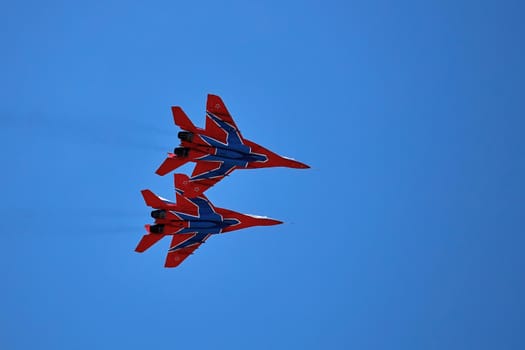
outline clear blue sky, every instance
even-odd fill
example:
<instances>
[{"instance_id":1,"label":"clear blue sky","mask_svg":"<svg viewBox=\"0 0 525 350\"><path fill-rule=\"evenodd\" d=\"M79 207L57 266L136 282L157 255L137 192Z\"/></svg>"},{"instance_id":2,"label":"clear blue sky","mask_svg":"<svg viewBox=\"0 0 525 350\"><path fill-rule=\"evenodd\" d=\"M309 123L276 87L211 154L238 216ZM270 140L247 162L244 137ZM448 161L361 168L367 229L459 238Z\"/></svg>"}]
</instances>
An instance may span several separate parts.
<instances>
[{"instance_id":1,"label":"clear blue sky","mask_svg":"<svg viewBox=\"0 0 525 350\"><path fill-rule=\"evenodd\" d=\"M5 349L371 349L525 349L524 216L525 23L522 1L362 1L146 1L5 1L0 7L0 99L1 224L0 285L0 348ZM237 171L207 193L215 205L243 212L264 215L286 221L285 225L247 229L212 238L178 269L163 269L167 240L141 255L133 251L150 218L139 192L146 187L167 198L173 198L172 178L155 176L154 171L177 142L169 106L181 105L197 125L203 125L206 93L218 94L224 99L244 136L277 152L310 164L312 170L272 169Z\"/></svg>"}]
</instances>

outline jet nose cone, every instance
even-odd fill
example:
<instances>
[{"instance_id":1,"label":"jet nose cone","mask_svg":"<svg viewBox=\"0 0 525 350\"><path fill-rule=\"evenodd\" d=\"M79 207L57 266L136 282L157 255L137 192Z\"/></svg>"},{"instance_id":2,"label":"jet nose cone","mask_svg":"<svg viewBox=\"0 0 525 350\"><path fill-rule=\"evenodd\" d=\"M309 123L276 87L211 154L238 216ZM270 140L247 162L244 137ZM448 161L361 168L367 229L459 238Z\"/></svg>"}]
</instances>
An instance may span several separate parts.
<instances>
[{"instance_id":1,"label":"jet nose cone","mask_svg":"<svg viewBox=\"0 0 525 350\"><path fill-rule=\"evenodd\" d=\"M296 162L299 164L297 164L297 168L302 169L308 169L311 167L308 165L300 162Z\"/></svg>"},{"instance_id":2,"label":"jet nose cone","mask_svg":"<svg viewBox=\"0 0 525 350\"><path fill-rule=\"evenodd\" d=\"M279 220L271 219L266 219L266 225L276 225L283 224L283 222Z\"/></svg>"},{"instance_id":3,"label":"jet nose cone","mask_svg":"<svg viewBox=\"0 0 525 350\"><path fill-rule=\"evenodd\" d=\"M249 215L248 213L249 220L245 222L250 222L250 226L266 226L282 224L283 222L279 220L273 219L267 217L263 217L254 215Z\"/></svg>"},{"instance_id":4,"label":"jet nose cone","mask_svg":"<svg viewBox=\"0 0 525 350\"><path fill-rule=\"evenodd\" d=\"M306 169L310 168L310 166L301 162L297 161L298 160L287 158L283 158L285 159L284 166L290 167L291 168L302 169Z\"/></svg>"},{"instance_id":5,"label":"jet nose cone","mask_svg":"<svg viewBox=\"0 0 525 350\"><path fill-rule=\"evenodd\" d=\"M258 221L258 225L266 226L283 224L283 222L282 221L269 218L259 218Z\"/></svg>"}]
</instances>

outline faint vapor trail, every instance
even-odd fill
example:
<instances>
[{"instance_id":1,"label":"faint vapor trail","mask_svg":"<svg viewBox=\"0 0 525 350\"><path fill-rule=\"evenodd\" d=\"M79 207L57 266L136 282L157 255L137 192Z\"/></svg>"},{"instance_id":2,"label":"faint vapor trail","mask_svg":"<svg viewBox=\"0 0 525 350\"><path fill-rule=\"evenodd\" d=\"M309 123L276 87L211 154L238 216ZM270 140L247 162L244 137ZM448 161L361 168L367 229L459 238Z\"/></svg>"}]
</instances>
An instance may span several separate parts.
<instances>
[{"instance_id":1,"label":"faint vapor trail","mask_svg":"<svg viewBox=\"0 0 525 350\"><path fill-rule=\"evenodd\" d=\"M56 117L50 117L42 115L37 118L33 116L15 117L3 115L0 118L0 125L3 130L14 129L21 131L31 131L46 137L59 137L65 139L70 143L82 142L91 145L102 145L126 149L132 148L137 150L149 150L157 152L168 152L172 146L168 143L174 133L167 129L163 129L131 121L120 122L114 118L104 118L100 117L88 119L78 119L55 116ZM158 142L163 139L167 140L165 147ZM118 128L113 127L119 124Z\"/></svg>"}]
</instances>

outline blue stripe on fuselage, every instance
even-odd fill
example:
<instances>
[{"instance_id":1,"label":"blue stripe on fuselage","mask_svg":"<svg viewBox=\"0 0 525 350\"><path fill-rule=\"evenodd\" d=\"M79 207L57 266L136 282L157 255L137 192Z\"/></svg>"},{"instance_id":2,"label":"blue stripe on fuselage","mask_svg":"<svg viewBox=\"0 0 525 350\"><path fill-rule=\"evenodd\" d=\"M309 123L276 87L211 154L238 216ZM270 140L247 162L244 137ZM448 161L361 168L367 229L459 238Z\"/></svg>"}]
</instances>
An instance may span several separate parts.
<instances>
[{"instance_id":1,"label":"blue stripe on fuselage","mask_svg":"<svg viewBox=\"0 0 525 350\"><path fill-rule=\"evenodd\" d=\"M234 166L246 167L247 162L238 162L240 161L234 162L226 162L222 160L215 159L212 160L222 162L219 168L196 176L191 178L191 180L209 179L215 177L224 176L229 173L232 169ZM208 157L204 157L203 160ZM207 160L211 160L213 159L205 159Z\"/></svg>"},{"instance_id":2,"label":"blue stripe on fuselage","mask_svg":"<svg viewBox=\"0 0 525 350\"><path fill-rule=\"evenodd\" d=\"M196 198L187 198L198 207L198 215L196 216L191 215L180 212L175 211L173 212L183 220L191 221L194 220L210 221L217 222L222 221L222 217L214 211L210 203L206 200L197 196Z\"/></svg>"},{"instance_id":3,"label":"blue stripe on fuselage","mask_svg":"<svg viewBox=\"0 0 525 350\"><path fill-rule=\"evenodd\" d=\"M197 197L189 199L191 202L198 206L198 215L195 216L175 211L171 211L182 219L189 222L189 227L180 230L177 234L191 233L195 233L196 235L187 241L182 243L175 247L170 248L170 252L190 245L196 243L200 243L207 235L220 233L222 229L229 226L238 224L240 222L236 219L228 219L224 220L222 216L216 213L210 203L203 198Z\"/></svg>"},{"instance_id":4,"label":"blue stripe on fuselage","mask_svg":"<svg viewBox=\"0 0 525 350\"><path fill-rule=\"evenodd\" d=\"M248 163L257 161L262 162L266 161L267 157L264 155L252 153L250 147L244 145L236 129L213 114L207 111L207 116L213 120L223 130L227 133L226 144L219 141L209 136L201 135L202 139L207 142L210 146L216 148L216 154L210 154L198 159L202 161L213 161L222 162L221 166L217 169L208 172L191 178L193 180L206 179L225 175L230 172L233 167L246 168Z\"/></svg>"},{"instance_id":5,"label":"blue stripe on fuselage","mask_svg":"<svg viewBox=\"0 0 525 350\"><path fill-rule=\"evenodd\" d=\"M216 224L216 227L202 228L194 229L196 228L186 228L176 234L189 233L194 233L195 235L191 238L186 241L181 243L174 247L172 247L167 251L171 252L191 245L199 243L203 243L207 236L213 234L217 234L221 232L221 229L229 226L238 224L240 222L236 219L227 219Z\"/></svg>"},{"instance_id":6,"label":"blue stripe on fuselage","mask_svg":"<svg viewBox=\"0 0 525 350\"><path fill-rule=\"evenodd\" d=\"M248 146L244 145L240 136L236 129L213 114L207 111L207 116L211 118L219 127L227 133L226 144L209 137L201 135L206 141L210 140L213 144L210 144L215 147L221 147L228 146L227 148L239 151L245 153L249 153L250 149Z\"/></svg>"}]
</instances>

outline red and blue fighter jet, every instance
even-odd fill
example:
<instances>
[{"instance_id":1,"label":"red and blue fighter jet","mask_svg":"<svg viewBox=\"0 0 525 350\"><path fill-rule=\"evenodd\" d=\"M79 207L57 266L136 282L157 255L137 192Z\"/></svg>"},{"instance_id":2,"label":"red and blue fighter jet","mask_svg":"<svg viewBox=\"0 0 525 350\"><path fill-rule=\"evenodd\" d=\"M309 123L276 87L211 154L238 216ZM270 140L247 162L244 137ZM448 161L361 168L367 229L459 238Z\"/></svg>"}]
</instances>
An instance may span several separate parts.
<instances>
[{"instance_id":1,"label":"red and blue fighter jet","mask_svg":"<svg viewBox=\"0 0 525 350\"><path fill-rule=\"evenodd\" d=\"M167 200L157 196L149 190L143 190L142 194L147 205L153 208L151 215L155 220L155 225L146 225L147 234L142 237L134 251L143 252L167 235L171 235L172 237L165 263L165 267L176 267L190 255L212 235L219 234L254 226L265 226L281 224L281 221L259 216L240 213L226 209L214 207L208 199L203 195L191 198L185 197L177 185L188 180L188 176L181 174L174 175L176 190L176 203Z\"/></svg>"},{"instance_id":2,"label":"red and blue fighter jet","mask_svg":"<svg viewBox=\"0 0 525 350\"><path fill-rule=\"evenodd\" d=\"M186 197L196 197L215 184L236 169L247 169L273 167L286 167L304 169L310 166L293 159L281 156L249 140L243 138L232 117L220 97L212 94L207 96L206 113L206 125L204 129L196 127L180 107L172 107L174 122L183 130L178 133L178 137L181 141L180 146L174 149L155 172L160 175L164 175L190 161L197 163L190 179L180 186Z\"/></svg>"}]
</instances>

